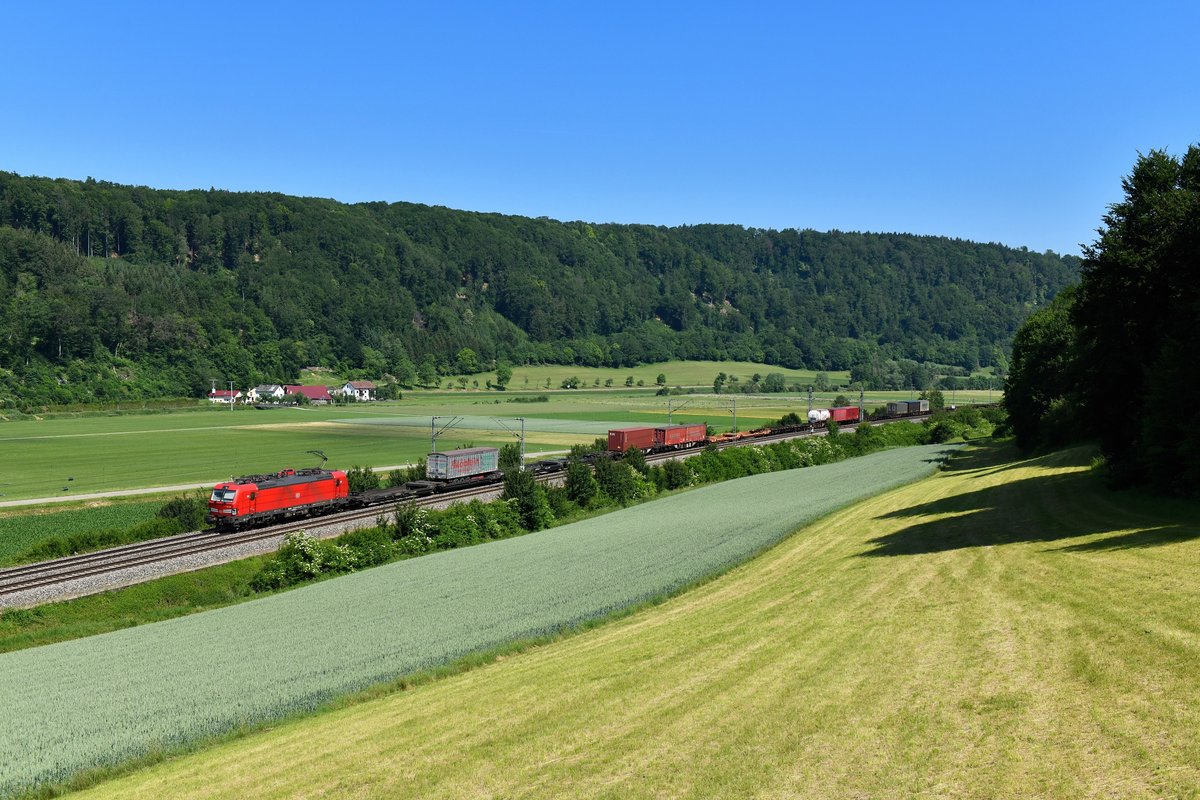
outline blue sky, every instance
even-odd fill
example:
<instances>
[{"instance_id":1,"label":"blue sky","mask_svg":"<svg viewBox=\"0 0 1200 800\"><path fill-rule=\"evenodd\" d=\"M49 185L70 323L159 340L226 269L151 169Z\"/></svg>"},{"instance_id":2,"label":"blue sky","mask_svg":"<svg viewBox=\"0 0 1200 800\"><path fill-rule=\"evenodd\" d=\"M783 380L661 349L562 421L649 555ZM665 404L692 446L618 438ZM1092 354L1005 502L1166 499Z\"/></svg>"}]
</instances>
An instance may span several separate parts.
<instances>
[{"instance_id":1,"label":"blue sky","mask_svg":"<svg viewBox=\"0 0 1200 800\"><path fill-rule=\"evenodd\" d=\"M705 3L191 3L114 3L13 4L6 8L0 62L0 171L177 188L268 190L353 201L400 200L530 216L672 225L717 222L759 227L889 231L944 235L1071 254L1090 241L1139 153L1160 147L1178 155L1200 138L1200 3Z\"/></svg>"}]
</instances>

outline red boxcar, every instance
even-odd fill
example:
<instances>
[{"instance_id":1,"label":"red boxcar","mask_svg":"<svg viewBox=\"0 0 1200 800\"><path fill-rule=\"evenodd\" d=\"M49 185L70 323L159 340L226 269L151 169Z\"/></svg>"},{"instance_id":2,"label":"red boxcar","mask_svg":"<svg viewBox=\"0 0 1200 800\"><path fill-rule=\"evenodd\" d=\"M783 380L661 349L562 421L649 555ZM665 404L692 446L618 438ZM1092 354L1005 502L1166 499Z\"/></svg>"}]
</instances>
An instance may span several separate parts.
<instances>
[{"instance_id":1,"label":"red boxcar","mask_svg":"<svg viewBox=\"0 0 1200 800\"><path fill-rule=\"evenodd\" d=\"M707 429L705 424L690 424L686 425L677 425L660 427L655 429L655 438L654 443L656 447L683 447L697 444L706 440Z\"/></svg>"},{"instance_id":2,"label":"red boxcar","mask_svg":"<svg viewBox=\"0 0 1200 800\"><path fill-rule=\"evenodd\" d=\"M296 470L288 469L271 475L249 476L218 484L210 497L207 521L220 527L240 527L341 505L348 495L348 480L343 471L314 469Z\"/></svg>"},{"instance_id":3,"label":"red boxcar","mask_svg":"<svg viewBox=\"0 0 1200 800\"><path fill-rule=\"evenodd\" d=\"M610 430L608 434L608 452L624 452L632 446L642 450L650 450L655 444L655 429L650 427L634 427Z\"/></svg>"},{"instance_id":4,"label":"red boxcar","mask_svg":"<svg viewBox=\"0 0 1200 800\"><path fill-rule=\"evenodd\" d=\"M856 422L860 421L860 409L857 407L836 407L828 409L831 416L831 420L840 424L848 422Z\"/></svg>"}]
</instances>

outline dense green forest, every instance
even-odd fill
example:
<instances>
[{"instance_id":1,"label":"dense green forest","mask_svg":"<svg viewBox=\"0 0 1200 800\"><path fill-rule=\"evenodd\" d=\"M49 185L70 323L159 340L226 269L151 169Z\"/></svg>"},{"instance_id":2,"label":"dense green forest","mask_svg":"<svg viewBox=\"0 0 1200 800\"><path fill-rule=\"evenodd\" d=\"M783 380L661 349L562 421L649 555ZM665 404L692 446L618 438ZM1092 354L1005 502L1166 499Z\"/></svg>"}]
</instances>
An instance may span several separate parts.
<instances>
[{"instance_id":1,"label":"dense green forest","mask_svg":"<svg viewBox=\"0 0 1200 800\"><path fill-rule=\"evenodd\" d=\"M900 359L971 369L1001 363L1018 325L1077 276L1078 259L989 244L913 235L764 230L718 225L673 228L557 221L458 211L406 203L348 204L279 194L157 190L95 182L0 175L0 406L199 394L215 379L247 384L291 379L306 365L322 365L373 379L389 373L405 385L506 362L625 366L677 358L734 359L819 369L849 369L871 385L898 380Z\"/></svg>"},{"instance_id":2,"label":"dense green forest","mask_svg":"<svg viewBox=\"0 0 1200 800\"><path fill-rule=\"evenodd\" d=\"M1181 159L1156 150L1139 158L1131 174L1123 180L1124 199L1110 208L1096 243L1086 248L1079 285L1061 293L1048 307L1033 314L1015 338L1005 400L1018 443L1027 448L1051 446L1082 437L1097 439L1115 485L1149 484L1164 492L1200 495L1200 368L1200 146L1192 145Z\"/></svg>"}]
</instances>

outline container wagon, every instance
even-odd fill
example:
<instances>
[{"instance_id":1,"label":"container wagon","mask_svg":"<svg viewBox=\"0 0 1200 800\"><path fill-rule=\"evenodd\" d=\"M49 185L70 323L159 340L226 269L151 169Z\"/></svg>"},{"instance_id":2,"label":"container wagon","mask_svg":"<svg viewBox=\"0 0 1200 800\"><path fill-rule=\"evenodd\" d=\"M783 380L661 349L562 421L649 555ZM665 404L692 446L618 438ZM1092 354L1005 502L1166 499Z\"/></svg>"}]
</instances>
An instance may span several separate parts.
<instances>
[{"instance_id":1,"label":"container wagon","mask_svg":"<svg viewBox=\"0 0 1200 800\"><path fill-rule=\"evenodd\" d=\"M828 409L831 419L839 424L859 422L861 418L860 409L857 407L835 407Z\"/></svg>"},{"instance_id":2,"label":"container wagon","mask_svg":"<svg viewBox=\"0 0 1200 800\"><path fill-rule=\"evenodd\" d=\"M632 447L645 451L652 449L655 443L655 429L650 427L630 427L632 428L614 429L609 431L607 450L611 453L622 453Z\"/></svg>"},{"instance_id":3,"label":"container wagon","mask_svg":"<svg viewBox=\"0 0 1200 800\"><path fill-rule=\"evenodd\" d=\"M707 436L707 426L703 424L685 424L659 427L654 429L654 440L653 444L655 449L679 449L696 446L705 443Z\"/></svg>"},{"instance_id":4,"label":"container wagon","mask_svg":"<svg viewBox=\"0 0 1200 800\"><path fill-rule=\"evenodd\" d=\"M298 470L288 469L269 475L246 476L216 485L209 500L209 513L205 520L219 528L235 528L342 507L347 503L349 485L345 472L337 470L309 469Z\"/></svg>"},{"instance_id":5,"label":"container wagon","mask_svg":"<svg viewBox=\"0 0 1200 800\"><path fill-rule=\"evenodd\" d=\"M431 480L454 481L486 475L498 471L499 452L497 448L479 447L450 451L428 453L426 465L426 477Z\"/></svg>"}]
</instances>

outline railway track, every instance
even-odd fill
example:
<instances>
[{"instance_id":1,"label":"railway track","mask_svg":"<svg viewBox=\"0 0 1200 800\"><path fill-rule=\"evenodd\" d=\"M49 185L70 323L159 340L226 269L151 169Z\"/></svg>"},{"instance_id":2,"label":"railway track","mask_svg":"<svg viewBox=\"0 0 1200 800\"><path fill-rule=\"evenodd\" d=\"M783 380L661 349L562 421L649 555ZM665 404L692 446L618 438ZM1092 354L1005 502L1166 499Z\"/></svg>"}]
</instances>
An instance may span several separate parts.
<instances>
[{"instance_id":1,"label":"railway track","mask_svg":"<svg viewBox=\"0 0 1200 800\"><path fill-rule=\"evenodd\" d=\"M391 504L381 505L316 517L306 517L259 529L234 533L219 533L213 530L193 532L25 565L0 570L0 607L7 605L5 598L31 591L145 566L282 538L290 533L319 526L339 526L364 520L373 521L386 512ZM497 483L447 492L415 500L416 504L425 506L469 499L498 492ZM765 444L827 433L822 431L798 431L717 444L721 448ZM703 450L698 448L649 455L646 462L654 463L697 455ZM538 475L539 482L547 483L562 479L562 472ZM929 415L908 417L913 422L923 422ZM857 424L884 425L892 419ZM847 430L857 427L846 425Z\"/></svg>"},{"instance_id":2,"label":"railway track","mask_svg":"<svg viewBox=\"0 0 1200 800\"><path fill-rule=\"evenodd\" d=\"M33 590L143 566L275 539L281 539L289 533L309 529L317 525L341 525L362 520L375 520L387 509L382 505L327 516L298 518L287 522L250 531L227 533L211 530L188 533L25 565L0 570L0 606L4 605L4 597ZM495 485L458 490L416 500L418 506L466 499L496 491Z\"/></svg>"}]
</instances>

